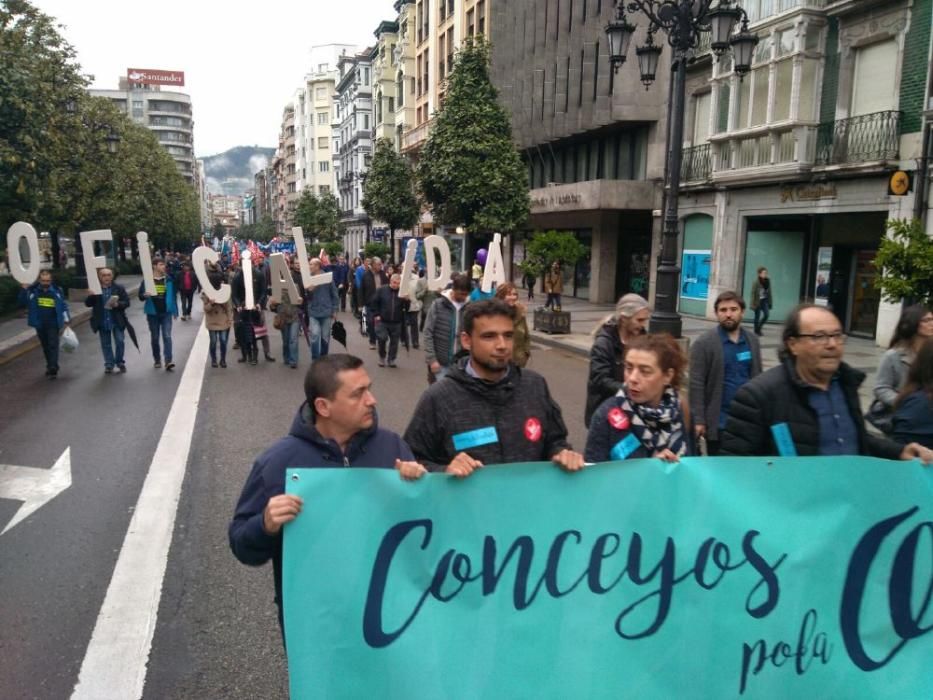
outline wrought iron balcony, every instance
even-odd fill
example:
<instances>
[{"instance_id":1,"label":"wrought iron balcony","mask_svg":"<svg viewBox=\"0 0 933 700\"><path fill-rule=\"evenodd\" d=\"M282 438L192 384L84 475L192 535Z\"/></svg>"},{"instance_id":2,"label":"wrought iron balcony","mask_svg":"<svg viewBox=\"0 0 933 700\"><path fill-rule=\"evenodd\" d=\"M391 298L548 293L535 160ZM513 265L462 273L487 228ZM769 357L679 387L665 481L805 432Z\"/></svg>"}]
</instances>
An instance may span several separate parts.
<instances>
[{"instance_id":1,"label":"wrought iron balcony","mask_svg":"<svg viewBox=\"0 0 933 700\"><path fill-rule=\"evenodd\" d=\"M682 174L681 179L684 183L709 180L711 172L711 147L709 143L703 144L684 149L682 156Z\"/></svg>"},{"instance_id":2,"label":"wrought iron balcony","mask_svg":"<svg viewBox=\"0 0 933 700\"><path fill-rule=\"evenodd\" d=\"M898 159L901 117L900 111L884 111L822 123L818 126L815 163L818 166L852 164L885 160Z\"/></svg>"}]
</instances>

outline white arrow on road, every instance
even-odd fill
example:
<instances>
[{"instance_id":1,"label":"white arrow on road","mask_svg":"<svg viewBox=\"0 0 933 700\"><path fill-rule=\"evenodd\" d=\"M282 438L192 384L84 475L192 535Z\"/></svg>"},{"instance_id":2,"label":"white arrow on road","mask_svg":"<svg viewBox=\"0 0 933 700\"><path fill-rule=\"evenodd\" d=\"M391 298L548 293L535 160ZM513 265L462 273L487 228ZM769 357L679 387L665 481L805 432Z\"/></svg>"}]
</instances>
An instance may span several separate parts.
<instances>
[{"instance_id":1,"label":"white arrow on road","mask_svg":"<svg viewBox=\"0 0 933 700\"><path fill-rule=\"evenodd\" d=\"M20 522L50 501L71 485L70 447L67 447L51 469L46 469L0 464L0 497L24 502L0 534L4 534Z\"/></svg>"}]
</instances>

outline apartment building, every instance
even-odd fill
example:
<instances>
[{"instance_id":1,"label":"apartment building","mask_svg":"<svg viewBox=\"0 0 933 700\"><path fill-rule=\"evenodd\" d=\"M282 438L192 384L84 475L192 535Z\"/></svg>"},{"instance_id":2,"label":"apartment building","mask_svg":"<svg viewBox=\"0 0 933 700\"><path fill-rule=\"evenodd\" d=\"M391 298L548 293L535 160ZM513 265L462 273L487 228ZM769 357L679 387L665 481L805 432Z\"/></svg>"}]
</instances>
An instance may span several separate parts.
<instances>
[{"instance_id":1,"label":"apartment building","mask_svg":"<svg viewBox=\"0 0 933 700\"><path fill-rule=\"evenodd\" d=\"M923 214L927 184L922 176L922 159L931 156L924 148L925 106L929 104L931 0L886 0L855 2L848 0L742 0L760 40L750 74L740 81L734 74L728 59L714 60L706 50L692 66L688 81L687 121L684 148L685 185L679 202L683 225L683 277L679 304L682 312L713 317L712 302L720 291L736 288L748 295L759 265L767 267L773 280L774 298L773 320L780 321L800 299L812 299L835 310L848 333L888 341L901 307L883 302L874 284L877 273L872 263L889 218L909 218ZM893 173L906 173L913 186L905 190L890 187Z\"/></svg>"},{"instance_id":2,"label":"apartment building","mask_svg":"<svg viewBox=\"0 0 933 700\"><path fill-rule=\"evenodd\" d=\"M530 230L558 229L572 232L590 253L573 268L564 268L564 294L597 302L612 302L630 290L653 299L656 255L660 248L660 217L653 214L661 208L670 51L663 53L657 82L646 92L633 60L612 72L604 29L614 12L613 3L591 0L572 2L522 0L494 5L491 27L492 57L491 73L502 103L511 116L513 135L528 168L531 204ZM522 241L511 241L512 275L519 278L517 264L525 257ZM641 22L634 42L644 43L645 22Z\"/></svg>"},{"instance_id":3,"label":"apartment building","mask_svg":"<svg viewBox=\"0 0 933 700\"><path fill-rule=\"evenodd\" d=\"M166 89L157 81L168 80L170 85L183 84L183 72L155 71L139 72L130 68L126 76L119 78L117 90L92 89L88 94L109 99L117 108L135 122L144 126L155 134L160 144L171 155L179 170L188 182L194 185L196 176L193 140L194 124L191 99L188 94Z\"/></svg>"},{"instance_id":4,"label":"apartment building","mask_svg":"<svg viewBox=\"0 0 933 700\"><path fill-rule=\"evenodd\" d=\"M338 65L341 56L348 53L356 53L359 49L349 44L330 44L311 47L309 58L311 69L305 77L303 88L297 92L295 97L296 115L297 156L296 169L298 194L307 189L316 194L337 193L335 170L333 166L333 139L332 126L336 85L339 76Z\"/></svg>"},{"instance_id":5,"label":"apartment building","mask_svg":"<svg viewBox=\"0 0 933 700\"><path fill-rule=\"evenodd\" d=\"M372 156L373 110L372 47L354 54L342 55L338 62L339 77L335 89L335 105L333 127L333 159L337 170L336 175L338 192L342 213L341 221L345 228L345 246L348 251L354 251L362 247L370 238L371 221L362 206L362 187Z\"/></svg>"}]
</instances>

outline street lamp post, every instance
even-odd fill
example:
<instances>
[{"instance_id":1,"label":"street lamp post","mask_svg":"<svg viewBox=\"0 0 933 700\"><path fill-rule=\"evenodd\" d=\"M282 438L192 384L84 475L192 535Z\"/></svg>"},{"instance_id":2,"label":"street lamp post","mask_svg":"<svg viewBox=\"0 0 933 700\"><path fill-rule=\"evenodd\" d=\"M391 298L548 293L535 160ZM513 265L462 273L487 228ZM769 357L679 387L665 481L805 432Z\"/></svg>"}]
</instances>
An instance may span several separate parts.
<instances>
[{"instance_id":1,"label":"street lamp post","mask_svg":"<svg viewBox=\"0 0 933 700\"><path fill-rule=\"evenodd\" d=\"M626 17L625 11L643 14L649 21L646 45L635 48L642 82L647 88L654 81L662 48L654 43L654 36L659 30L665 33L673 53L673 67L671 97L668 102L667 187L663 225L661 257L658 265L655 308L650 321L650 332L666 332L676 337L681 337L682 322L676 306L680 270L677 259L679 231L678 200L680 186L685 109L686 63L692 51L698 46L701 32L710 32L710 46L717 58L731 48L734 70L741 77L748 73L758 37L748 31L748 16L742 8L732 5L731 0L616 0L616 16L605 28L609 43L609 59L615 73L624 62L636 28ZM741 18L741 32L732 33Z\"/></svg>"}]
</instances>

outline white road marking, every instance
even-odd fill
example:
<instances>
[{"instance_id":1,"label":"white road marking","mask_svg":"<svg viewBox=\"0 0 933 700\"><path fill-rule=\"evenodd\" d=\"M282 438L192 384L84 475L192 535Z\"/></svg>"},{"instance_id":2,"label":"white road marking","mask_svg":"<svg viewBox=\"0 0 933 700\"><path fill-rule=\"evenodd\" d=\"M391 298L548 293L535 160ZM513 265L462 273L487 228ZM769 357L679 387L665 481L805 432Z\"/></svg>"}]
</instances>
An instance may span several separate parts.
<instances>
[{"instance_id":1,"label":"white road marking","mask_svg":"<svg viewBox=\"0 0 933 700\"><path fill-rule=\"evenodd\" d=\"M142 696L170 545L197 412L208 349L208 335L201 326L197 335L132 517L72 695L72 700L136 699Z\"/></svg>"},{"instance_id":2,"label":"white road marking","mask_svg":"<svg viewBox=\"0 0 933 700\"><path fill-rule=\"evenodd\" d=\"M66 448L51 469L46 469L9 465L0 465L0 498L24 501L0 534L4 534L70 486L71 482L70 446Z\"/></svg>"}]
</instances>

